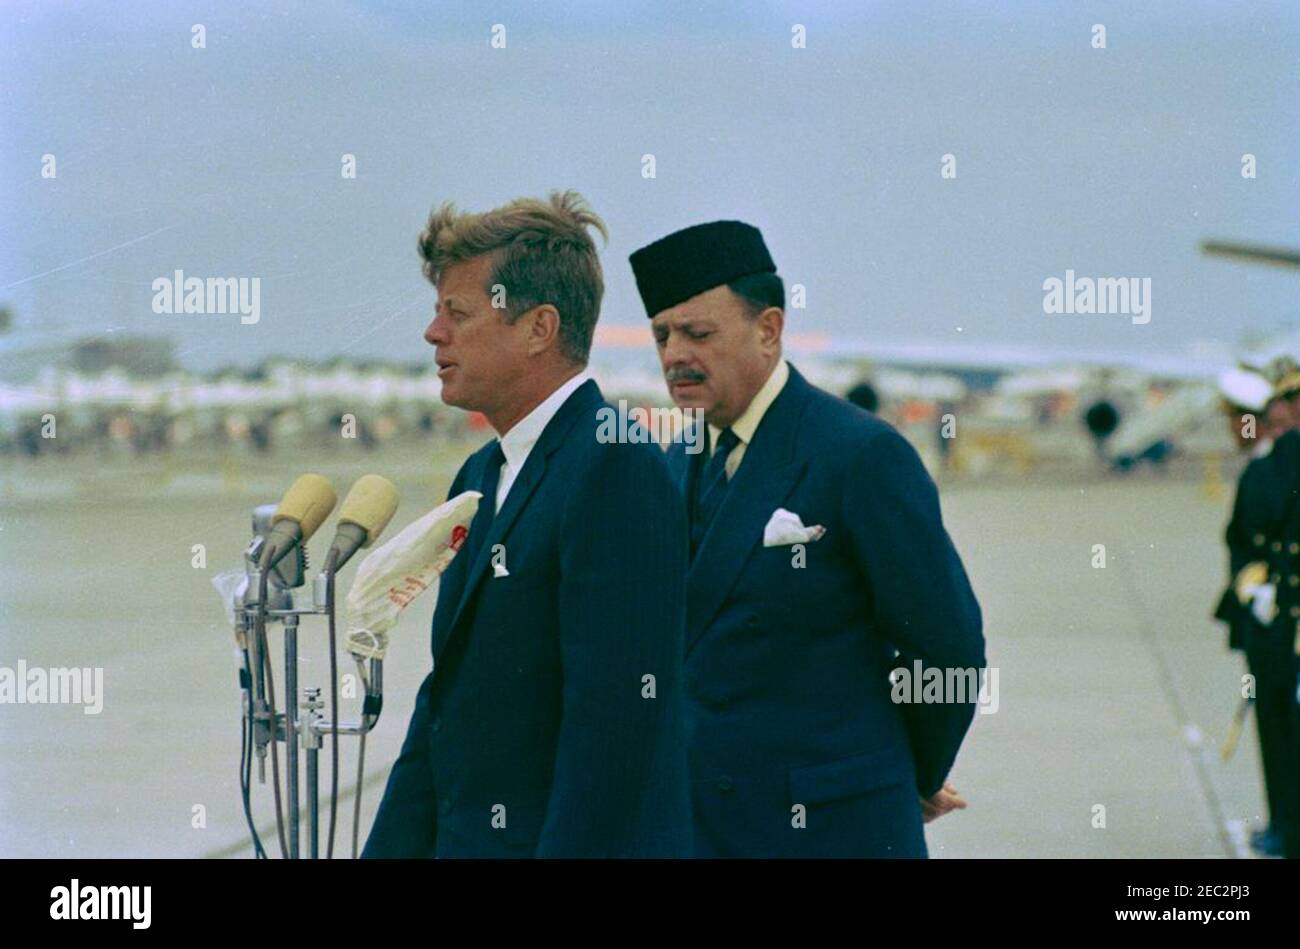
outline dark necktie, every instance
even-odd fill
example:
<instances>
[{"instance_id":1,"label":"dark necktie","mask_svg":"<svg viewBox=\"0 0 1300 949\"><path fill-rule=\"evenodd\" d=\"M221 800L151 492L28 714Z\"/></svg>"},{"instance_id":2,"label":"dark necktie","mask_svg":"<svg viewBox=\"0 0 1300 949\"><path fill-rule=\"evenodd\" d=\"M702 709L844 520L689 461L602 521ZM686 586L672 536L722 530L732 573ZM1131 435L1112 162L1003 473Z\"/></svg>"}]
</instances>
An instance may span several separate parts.
<instances>
[{"instance_id":1,"label":"dark necktie","mask_svg":"<svg viewBox=\"0 0 1300 949\"><path fill-rule=\"evenodd\" d=\"M732 450L739 442L739 437L728 427L720 433L716 449L696 481L695 506L691 535L691 550L694 555L724 499L728 483L725 472L727 458Z\"/></svg>"},{"instance_id":2,"label":"dark necktie","mask_svg":"<svg viewBox=\"0 0 1300 949\"><path fill-rule=\"evenodd\" d=\"M500 479L501 467L505 459L499 440L495 440L486 460L486 465L479 489L483 496L480 500L475 516L471 523L468 541L468 549L461 555L466 557L467 567L472 568L494 520L496 509L496 497Z\"/></svg>"}]
</instances>

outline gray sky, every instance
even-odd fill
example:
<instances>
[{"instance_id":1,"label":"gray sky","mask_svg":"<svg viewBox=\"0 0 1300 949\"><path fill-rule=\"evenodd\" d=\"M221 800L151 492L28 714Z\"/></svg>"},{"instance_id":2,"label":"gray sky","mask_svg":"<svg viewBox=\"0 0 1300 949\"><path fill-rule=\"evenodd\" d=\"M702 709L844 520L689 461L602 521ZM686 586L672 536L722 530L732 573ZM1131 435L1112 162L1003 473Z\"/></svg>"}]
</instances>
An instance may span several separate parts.
<instances>
[{"instance_id":1,"label":"gray sky","mask_svg":"<svg viewBox=\"0 0 1300 949\"><path fill-rule=\"evenodd\" d=\"M429 357L420 336L434 298L420 274L414 241L431 205L449 199L473 210L566 186L581 190L610 225L603 323L644 324L626 258L637 247L683 225L737 216L761 226L786 281L808 286L808 309L790 313L789 329L884 341L995 342L1150 353L1300 322L1300 274L1201 258L1196 243L1210 236L1300 245L1300 119L1300 4L1219 2L721 3L506 2L422 3L16 3L0 1L0 299L16 309L20 325L169 334L196 369L271 355ZM1042 281L1072 268L1080 275L1151 277L1152 322L1134 326L1126 316L1044 315ZM232 315L155 315L150 282L179 269L191 276L261 277L261 322L247 327ZM1241 178L1241 155L1257 155L1258 179ZM357 180L340 177L342 154L357 155ZM957 156L957 180L939 176L943 154ZM205 25L207 49L191 49L191 25ZM43 154L56 156L58 178L40 178ZM1092 49L1092 23L1105 24L1107 49ZM807 49L791 48L794 23L807 26ZM488 45L495 23L506 26L506 49ZM657 178L642 178L641 155L655 155Z\"/></svg>"}]
</instances>

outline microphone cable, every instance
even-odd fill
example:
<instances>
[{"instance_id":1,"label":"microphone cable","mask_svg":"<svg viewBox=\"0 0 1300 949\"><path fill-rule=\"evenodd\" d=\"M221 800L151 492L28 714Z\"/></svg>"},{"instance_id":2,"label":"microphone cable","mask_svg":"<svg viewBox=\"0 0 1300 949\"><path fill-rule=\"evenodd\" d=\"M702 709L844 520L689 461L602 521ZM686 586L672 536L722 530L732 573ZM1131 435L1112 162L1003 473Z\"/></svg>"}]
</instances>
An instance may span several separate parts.
<instances>
[{"instance_id":1,"label":"microphone cable","mask_svg":"<svg viewBox=\"0 0 1300 949\"><path fill-rule=\"evenodd\" d=\"M243 659L243 666L240 677L245 705L241 719L241 751L239 773L239 778L244 814L254 847L255 859L268 859L253 819L251 807L251 785L252 751L254 740L254 722L251 714L252 700L249 672L251 665L248 651L245 647L241 652Z\"/></svg>"},{"instance_id":2,"label":"microphone cable","mask_svg":"<svg viewBox=\"0 0 1300 949\"><path fill-rule=\"evenodd\" d=\"M362 721L362 728L359 738L359 745L356 788L354 798L354 804L352 838L352 859L358 859L358 843L359 827L361 816L361 800L364 770L365 747L368 730L365 726L365 715L363 710ZM363 693L368 699L370 690L370 684L366 675L364 663L360 656L354 656L357 666L359 678L363 685Z\"/></svg>"},{"instance_id":3,"label":"microphone cable","mask_svg":"<svg viewBox=\"0 0 1300 949\"><path fill-rule=\"evenodd\" d=\"M328 642L330 671L331 731L331 788L330 813L326 859L332 859L334 846L337 813L339 768L338 731L339 708L336 633L335 586L335 571L339 551L332 547L327 557L324 570L326 577L326 606L328 614Z\"/></svg>"},{"instance_id":4,"label":"microphone cable","mask_svg":"<svg viewBox=\"0 0 1300 949\"><path fill-rule=\"evenodd\" d=\"M277 831L283 860L288 858L288 853L281 799L279 761L277 743L277 718L273 678L265 628L265 616L268 576L267 571L261 571L259 586L258 634L258 642L266 684L271 727L271 741L272 775L276 814ZM288 716L286 712L285 733L286 741L289 737Z\"/></svg>"}]
</instances>

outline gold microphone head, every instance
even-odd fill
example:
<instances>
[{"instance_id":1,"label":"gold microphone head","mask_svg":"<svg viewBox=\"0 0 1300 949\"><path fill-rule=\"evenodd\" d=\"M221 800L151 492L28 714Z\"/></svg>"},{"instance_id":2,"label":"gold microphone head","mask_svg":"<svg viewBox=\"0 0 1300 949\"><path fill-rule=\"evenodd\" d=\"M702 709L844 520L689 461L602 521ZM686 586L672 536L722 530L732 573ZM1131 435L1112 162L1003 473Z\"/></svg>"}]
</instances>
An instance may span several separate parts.
<instances>
[{"instance_id":1,"label":"gold microphone head","mask_svg":"<svg viewBox=\"0 0 1300 949\"><path fill-rule=\"evenodd\" d=\"M344 500L339 516L339 522L357 525L365 531L365 540L361 546L369 547L385 528L393 516L399 504L399 493L390 480L375 474L367 474L354 483Z\"/></svg>"},{"instance_id":2,"label":"gold microphone head","mask_svg":"<svg viewBox=\"0 0 1300 949\"><path fill-rule=\"evenodd\" d=\"M272 519L273 525L285 519L300 524L302 542L308 540L326 519L337 503L337 495L329 481L321 475L309 473L299 477L285 493Z\"/></svg>"}]
</instances>

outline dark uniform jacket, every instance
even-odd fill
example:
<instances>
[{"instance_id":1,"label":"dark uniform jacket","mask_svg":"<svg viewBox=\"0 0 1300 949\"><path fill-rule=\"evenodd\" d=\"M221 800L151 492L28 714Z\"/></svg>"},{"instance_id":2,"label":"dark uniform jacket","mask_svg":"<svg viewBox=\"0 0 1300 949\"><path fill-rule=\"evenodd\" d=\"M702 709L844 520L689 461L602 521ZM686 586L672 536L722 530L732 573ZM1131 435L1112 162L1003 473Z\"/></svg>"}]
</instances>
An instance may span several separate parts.
<instances>
[{"instance_id":1,"label":"dark uniform jacket","mask_svg":"<svg viewBox=\"0 0 1300 949\"><path fill-rule=\"evenodd\" d=\"M1254 560L1264 560L1268 510L1276 506L1272 500L1266 504L1252 503L1250 499L1266 497L1276 491L1273 474L1275 467L1267 454L1250 460L1239 477L1231 518L1225 532L1225 539L1229 553L1229 579L1214 614L1215 618L1228 625L1230 650L1243 650L1255 622L1248 607L1240 602L1235 589L1236 576L1241 569Z\"/></svg>"},{"instance_id":2,"label":"dark uniform jacket","mask_svg":"<svg viewBox=\"0 0 1300 949\"><path fill-rule=\"evenodd\" d=\"M1296 655L1296 634L1300 618L1300 432L1292 431L1278 438L1268 456L1251 461L1242 477L1228 534L1233 577L1246 564L1257 561L1268 564L1268 581L1275 585L1277 614L1272 623L1262 624L1237 598L1231 581L1217 617L1232 617L1235 647L1244 649L1255 684L1255 707L1270 822L1291 857L1300 857L1300 706L1296 703L1300 662Z\"/></svg>"}]
</instances>

